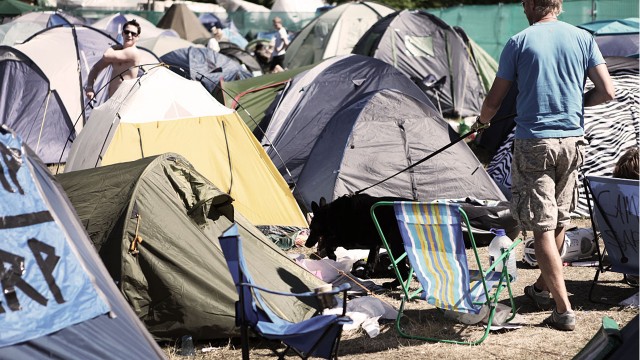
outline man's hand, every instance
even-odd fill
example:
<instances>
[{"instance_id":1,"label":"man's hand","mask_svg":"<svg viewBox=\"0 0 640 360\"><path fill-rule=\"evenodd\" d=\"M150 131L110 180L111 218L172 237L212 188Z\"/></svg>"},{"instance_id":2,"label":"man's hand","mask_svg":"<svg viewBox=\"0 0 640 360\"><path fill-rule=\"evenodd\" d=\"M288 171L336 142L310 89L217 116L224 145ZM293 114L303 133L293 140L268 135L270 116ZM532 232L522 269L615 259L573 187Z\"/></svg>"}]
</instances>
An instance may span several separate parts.
<instances>
[{"instance_id":1,"label":"man's hand","mask_svg":"<svg viewBox=\"0 0 640 360\"><path fill-rule=\"evenodd\" d=\"M476 120L472 126L470 127L470 131L475 132L482 132L482 131L490 126L490 123L483 123L480 121L480 117L478 116L476 119Z\"/></svg>"},{"instance_id":2,"label":"man's hand","mask_svg":"<svg viewBox=\"0 0 640 360\"><path fill-rule=\"evenodd\" d=\"M91 102L95 96L95 94L93 88L88 88L84 90L87 97Z\"/></svg>"}]
</instances>

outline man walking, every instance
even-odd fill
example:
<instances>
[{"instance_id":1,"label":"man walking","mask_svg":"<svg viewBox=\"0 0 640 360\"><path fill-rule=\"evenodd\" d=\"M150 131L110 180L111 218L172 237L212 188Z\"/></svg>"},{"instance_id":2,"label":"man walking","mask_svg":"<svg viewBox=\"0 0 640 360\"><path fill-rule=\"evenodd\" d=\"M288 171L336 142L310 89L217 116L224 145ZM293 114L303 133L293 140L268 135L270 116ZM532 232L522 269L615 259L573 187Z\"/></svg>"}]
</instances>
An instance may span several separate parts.
<instances>
[{"instance_id":1,"label":"man walking","mask_svg":"<svg viewBox=\"0 0 640 360\"><path fill-rule=\"evenodd\" d=\"M289 44L288 34L285 28L283 27L281 17L274 17L273 21L273 25L277 32L273 39L271 40L270 47L272 51L270 63L269 68L271 72L280 72L284 70L284 61L286 50Z\"/></svg>"},{"instance_id":2,"label":"man walking","mask_svg":"<svg viewBox=\"0 0 640 360\"><path fill-rule=\"evenodd\" d=\"M533 230L535 251L541 274L535 283L525 288L525 293L540 309L548 309L555 301L555 309L545 322L556 329L570 331L575 330L576 318L568 298L559 251L564 241L564 234L577 198L576 193L577 171L583 161L583 108L614 99L614 89L604 60L592 36L585 31L556 19L562 11L562 0L523 0L522 5L530 26L511 38L503 49L496 78L482 106L481 114L472 128L479 129L488 126L514 81L518 87L516 126L512 169L511 210L523 230ZM594 88L584 94L586 76L593 82Z\"/></svg>"}]
</instances>

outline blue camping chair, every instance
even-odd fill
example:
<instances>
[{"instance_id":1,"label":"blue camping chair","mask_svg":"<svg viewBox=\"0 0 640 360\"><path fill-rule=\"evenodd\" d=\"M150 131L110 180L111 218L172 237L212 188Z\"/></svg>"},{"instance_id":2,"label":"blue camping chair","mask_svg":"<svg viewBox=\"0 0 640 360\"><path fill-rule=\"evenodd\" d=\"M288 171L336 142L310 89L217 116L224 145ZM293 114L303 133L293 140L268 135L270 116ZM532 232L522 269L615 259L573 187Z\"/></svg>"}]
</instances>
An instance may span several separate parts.
<instances>
[{"instance_id":1,"label":"blue camping chair","mask_svg":"<svg viewBox=\"0 0 640 360\"><path fill-rule=\"evenodd\" d=\"M236 304L236 325L240 326L241 332L243 360L249 358L248 331L249 327L259 336L263 338L282 342L286 347L282 352L272 348L280 359L284 358L288 351L292 350L303 359L310 357L336 358L343 325L353 322L346 314L346 306L347 292L350 288L350 284L344 284L331 290L319 294L315 292L295 293L287 293L270 290L254 284L245 261L242 250L242 243L238 231L237 224L234 224L219 237L220 244L234 283L238 291L239 300ZM271 311L262 298L261 291L277 295L303 297L315 297L319 305L318 310L314 316L308 319L297 323L293 323L281 318ZM337 305L336 295L341 294L343 299L341 315L318 315L325 308L330 308Z\"/></svg>"},{"instance_id":2,"label":"blue camping chair","mask_svg":"<svg viewBox=\"0 0 640 360\"><path fill-rule=\"evenodd\" d=\"M601 237L605 248L601 252L599 242L596 247L598 258L598 267L589 294L589 299L593 302L601 302L593 298L594 289L598 283L603 283L599 279L599 275L604 272L609 271L625 274L625 278L629 275L639 276L639 240L638 236L639 222L639 187L640 181L627 179L596 176L584 176L584 185L594 234L598 234L596 241Z\"/></svg>"},{"instance_id":3,"label":"blue camping chair","mask_svg":"<svg viewBox=\"0 0 640 360\"><path fill-rule=\"evenodd\" d=\"M428 341L473 345L480 344L488 336L496 311L497 304L502 290L507 287L512 311L507 321L514 319L516 310L510 285L511 279L507 271L506 261L509 256L513 256L512 251L522 240L517 240L497 258L487 270L482 269L471 227L467 216L458 204L444 203L398 202L378 202L372 206L371 213L378 232L389 255L398 280L404 293L396 322L396 330L403 337ZM414 299L421 299L440 309L451 311L455 314L470 314L479 321L484 318L482 311L484 306L488 311L487 327L482 337L473 341L443 339L408 333L400 326L405 303ZM380 206L393 206L396 218L402 237L405 253L397 259L393 258L392 253L374 211ZM467 228L470 242L475 255L475 260L478 270L469 270L462 230L463 223ZM407 256L411 267L407 278L403 278L397 266ZM415 274L421 286L416 290L410 290L413 274ZM493 271L497 263L503 263L502 272Z\"/></svg>"}]
</instances>

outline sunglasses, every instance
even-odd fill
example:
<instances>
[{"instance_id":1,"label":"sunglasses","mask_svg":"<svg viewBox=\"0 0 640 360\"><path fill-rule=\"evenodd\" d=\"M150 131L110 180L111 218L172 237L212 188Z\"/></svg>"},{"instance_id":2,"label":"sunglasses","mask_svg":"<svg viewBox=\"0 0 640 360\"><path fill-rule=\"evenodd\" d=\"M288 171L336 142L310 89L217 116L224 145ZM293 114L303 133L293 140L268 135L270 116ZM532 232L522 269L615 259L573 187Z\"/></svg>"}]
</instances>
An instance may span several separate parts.
<instances>
[{"instance_id":1,"label":"sunglasses","mask_svg":"<svg viewBox=\"0 0 640 360\"><path fill-rule=\"evenodd\" d=\"M130 35L134 37L137 37L138 35L138 33L127 30L123 30L123 35Z\"/></svg>"}]
</instances>

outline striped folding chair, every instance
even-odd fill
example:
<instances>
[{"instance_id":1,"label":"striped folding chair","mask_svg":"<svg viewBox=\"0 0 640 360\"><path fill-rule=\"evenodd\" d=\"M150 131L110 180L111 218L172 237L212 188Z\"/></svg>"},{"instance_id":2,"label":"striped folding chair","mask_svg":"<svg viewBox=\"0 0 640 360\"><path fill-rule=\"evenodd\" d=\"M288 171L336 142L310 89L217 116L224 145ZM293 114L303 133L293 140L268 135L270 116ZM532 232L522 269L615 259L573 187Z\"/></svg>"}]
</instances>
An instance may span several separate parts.
<instances>
[{"instance_id":1,"label":"striped folding chair","mask_svg":"<svg viewBox=\"0 0 640 360\"><path fill-rule=\"evenodd\" d=\"M430 341L473 345L480 344L488 335L495 315L498 299L505 286L508 290L511 308L511 315L506 321L513 319L516 311L510 284L511 280L507 272L506 260L521 240L515 241L487 270L483 270L467 216L458 204L409 202L378 202L372 206L371 215L384 245L391 257L390 248L376 216L376 209L382 206L393 206L396 218L404 244L405 254L397 259L391 258L393 268L404 293L396 322L396 329L402 337ZM400 323L406 301L421 299L438 308L458 313L479 315L485 305L489 311L487 327L480 339L470 341L443 339L405 332ZM469 270L462 230L463 223L467 228L478 270ZM407 257L411 267L408 278L403 278L397 267ZM411 290L412 275L415 274L420 286L416 289ZM495 266L500 262L504 263L501 272L494 271Z\"/></svg>"}]
</instances>

